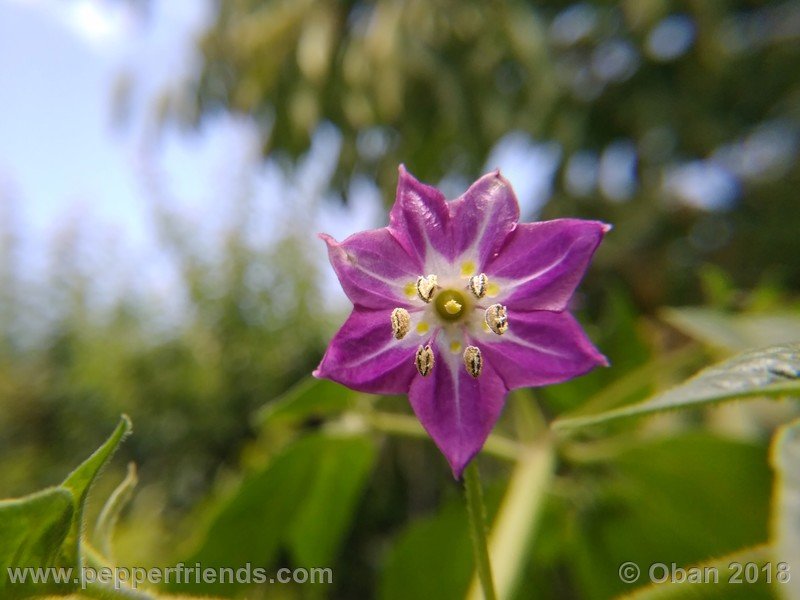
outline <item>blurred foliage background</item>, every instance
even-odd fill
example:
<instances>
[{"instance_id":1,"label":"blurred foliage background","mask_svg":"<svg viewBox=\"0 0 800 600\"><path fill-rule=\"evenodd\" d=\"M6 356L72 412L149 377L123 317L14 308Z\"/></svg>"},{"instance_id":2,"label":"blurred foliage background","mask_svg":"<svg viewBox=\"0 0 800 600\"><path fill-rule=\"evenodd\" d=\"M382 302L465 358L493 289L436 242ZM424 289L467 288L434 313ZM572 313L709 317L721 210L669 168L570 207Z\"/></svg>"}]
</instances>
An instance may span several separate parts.
<instances>
[{"instance_id":1,"label":"blurred foliage background","mask_svg":"<svg viewBox=\"0 0 800 600\"><path fill-rule=\"evenodd\" d=\"M800 2L629 0L619 2L231 0L215 4L215 16L198 43L198 75L150 107L165 126L196 127L219 112L245 115L255 123L265 158L281 168L289 188L303 180L315 140L335 136L330 165L314 193L325 203L351 203L354 181L374 184L387 208L392 202L398 163L454 197L504 153L535 171L550 163L540 201L528 205L528 219L567 216L604 219L616 227L602 247L577 299L576 311L614 367L567 384L513 396L498 432L523 439L519 423L548 418L583 405L604 409L639 399L691 373L706 362L744 348L800 338L800 209ZM141 486L120 531L119 554L125 561L166 564L190 557L210 564L331 565L337 573L334 588L260 590L266 597L326 594L332 597L461 597L472 569L458 489L430 441L416 438L404 398L370 399L306 382L288 398L309 407L280 412L279 396L310 373L345 313L326 301L323 248L308 228L310 209L294 192L272 199L283 215L284 231L268 245L253 242L248 229L259 215L245 195L218 198L239 216L213 255L163 197L152 173L152 210L162 248L179 266L185 309L179 321L164 325L149 296L133 291L100 308L92 297L93 283L114 267L113 258L89 268L79 258L85 235L78 224L56 241L49 278L33 287L26 281L17 258L12 204L0 222L0 489L5 497L23 494L61 479L105 434L120 412L131 414L136 432L120 452L139 465ZM756 409L738 407L611 428L608 439L586 436L565 447L524 578L549 598L604 598L622 590L615 565L627 559L692 562L765 539L770 480L765 440L792 407L759 405ZM513 470L507 459L485 458L490 504L496 507ZM694 311L664 309L691 305Z\"/></svg>"}]
</instances>

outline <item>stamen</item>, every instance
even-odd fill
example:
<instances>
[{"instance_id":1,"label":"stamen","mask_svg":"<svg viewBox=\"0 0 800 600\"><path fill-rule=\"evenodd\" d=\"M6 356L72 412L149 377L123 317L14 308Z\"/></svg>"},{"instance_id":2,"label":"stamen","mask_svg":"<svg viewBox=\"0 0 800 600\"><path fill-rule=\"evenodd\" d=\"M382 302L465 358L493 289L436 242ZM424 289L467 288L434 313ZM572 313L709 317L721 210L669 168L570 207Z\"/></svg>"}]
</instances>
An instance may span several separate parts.
<instances>
[{"instance_id":1,"label":"stamen","mask_svg":"<svg viewBox=\"0 0 800 600\"><path fill-rule=\"evenodd\" d=\"M463 355L464 363L469 374L476 378L480 375L482 368L482 355L480 349L474 346L468 346L465 350Z\"/></svg>"},{"instance_id":2,"label":"stamen","mask_svg":"<svg viewBox=\"0 0 800 600\"><path fill-rule=\"evenodd\" d=\"M462 308L462 305L454 299L449 299L444 305L446 312L452 315L458 315Z\"/></svg>"},{"instance_id":3,"label":"stamen","mask_svg":"<svg viewBox=\"0 0 800 600\"><path fill-rule=\"evenodd\" d=\"M508 324L507 311L506 307L500 304L493 304L486 309L485 314L485 322L495 334L502 335L508 328Z\"/></svg>"},{"instance_id":4,"label":"stamen","mask_svg":"<svg viewBox=\"0 0 800 600\"><path fill-rule=\"evenodd\" d=\"M406 309L400 308L395 308L391 314L391 322L393 335L395 339L400 340L410 331L410 314Z\"/></svg>"},{"instance_id":5,"label":"stamen","mask_svg":"<svg viewBox=\"0 0 800 600\"><path fill-rule=\"evenodd\" d=\"M417 280L416 287L417 294L424 302L429 303L431 300L434 292L438 286L437 278L436 275L431 274L426 277L419 276Z\"/></svg>"},{"instance_id":6,"label":"stamen","mask_svg":"<svg viewBox=\"0 0 800 600\"><path fill-rule=\"evenodd\" d=\"M480 299L485 296L488 282L487 277L484 273L479 273L481 274L470 277L468 284L470 290L476 298Z\"/></svg>"},{"instance_id":7,"label":"stamen","mask_svg":"<svg viewBox=\"0 0 800 600\"><path fill-rule=\"evenodd\" d=\"M424 377L428 375L432 370L435 361L433 352L430 345L423 347L421 344L415 354L415 365L419 373Z\"/></svg>"}]
</instances>

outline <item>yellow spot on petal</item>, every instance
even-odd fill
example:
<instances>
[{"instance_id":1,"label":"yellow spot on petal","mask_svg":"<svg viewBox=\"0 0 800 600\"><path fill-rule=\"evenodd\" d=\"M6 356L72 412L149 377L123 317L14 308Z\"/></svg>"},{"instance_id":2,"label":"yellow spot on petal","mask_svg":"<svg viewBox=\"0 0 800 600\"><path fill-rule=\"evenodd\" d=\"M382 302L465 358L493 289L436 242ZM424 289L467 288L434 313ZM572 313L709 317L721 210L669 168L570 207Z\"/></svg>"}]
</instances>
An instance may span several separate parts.
<instances>
[{"instance_id":1,"label":"yellow spot on petal","mask_svg":"<svg viewBox=\"0 0 800 600\"><path fill-rule=\"evenodd\" d=\"M459 314L462 309L462 305L454 299L451 299L445 303L444 307L447 313L451 315L455 315Z\"/></svg>"},{"instance_id":2,"label":"yellow spot on petal","mask_svg":"<svg viewBox=\"0 0 800 600\"><path fill-rule=\"evenodd\" d=\"M453 341L452 343L451 341L450 348L451 352L455 353L459 353L460 352L462 347L461 343L457 341Z\"/></svg>"},{"instance_id":3,"label":"yellow spot on petal","mask_svg":"<svg viewBox=\"0 0 800 600\"><path fill-rule=\"evenodd\" d=\"M418 334L422 335L428 332L429 330L429 326L426 322L422 321L423 322L418 323L416 327L416 330Z\"/></svg>"},{"instance_id":4,"label":"yellow spot on petal","mask_svg":"<svg viewBox=\"0 0 800 600\"><path fill-rule=\"evenodd\" d=\"M466 261L461 264L461 277L470 277L475 273L476 269L476 264L472 261Z\"/></svg>"},{"instance_id":5,"label":"yellow spot on petal","mask_svg":"<svg viewBox=\"0 0 800 600\"><path fill-rule=\"evenodd\" d=\"M500 292L500 286L495 283L489 282L486 287L486 295L490 297L496 297Z\"/></svg>"},{"instance_id":6,"label":"yellow spot on petal","mask_svg":"<svg viewBox=\"0 0 800 600\"><path fill-rule=\"evenodd\" d=\"M491 332L491 330L488 324L484 321L482 323L483 330L487 333Z\"/></svg>"},{"instance_id":7,"label":"yellow spot on petal","mask_svg":"<svg viewBox=\"0 0 800 600\"><path fill-rule=\"evenodd\" d=\"M407 297L412 298L417 295L416 286L416 282L408 282L404 287L404 292Z\"/></svg>"}]
</instances>

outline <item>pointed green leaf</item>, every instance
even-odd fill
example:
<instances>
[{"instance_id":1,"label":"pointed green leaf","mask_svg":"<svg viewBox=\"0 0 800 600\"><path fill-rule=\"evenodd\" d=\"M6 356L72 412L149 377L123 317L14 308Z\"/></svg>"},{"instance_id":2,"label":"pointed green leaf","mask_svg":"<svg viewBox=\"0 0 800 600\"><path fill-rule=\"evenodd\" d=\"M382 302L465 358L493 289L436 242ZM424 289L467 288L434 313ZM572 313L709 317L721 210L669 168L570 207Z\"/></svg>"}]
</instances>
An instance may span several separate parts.
<instances>
[{"instance_id":1,"label":"pointed green leaf","mask_svg":"<svg viewBox=\"0 0 800 600\"><path fill-rule=\"evenodd\" d=\"M8 500L0 500L0 597L7 598L20 597L31 593L35 587L30 584L12 584L9 580L8 567L50 567L56 565L61 547L70 530L74 514L73 497L69 491L61 488L52 488L20 499ZM54 588L40 585L35 588L42 593Z\"/></svg>"},{"instance_id":2,"label":"pointed green leaf","mask_svg":"<svg viewBox=\"0 0 800 600\"><path fill-rule=\"evenodd\" d=\"M772 519L772 541L775 548L775 559L793 566L800 565L800 420L796 420L782 428L775 436L772 449L772 465L776 472L776 476L773 496ZM789 582L781 586L787 599L794 600L800 599L800 578L793 575Z\"/></svg>"},{"instance_id":3,"label":"pointed green leaf","mask_svg":"<svg viewBox=\"0 0 800 600\"><path fill-rule=\"evenodd\" d=\"M126 477L112 493L105 504L98 518L93 536L93 541L96 548L105 558L109 559L112 555L112 540L117 521L121 512L128 504L133 496L138 481L135 463L129 463Z\"/></svg>"},{"instance_id":4,"label":"pointed green leaf","mask_svg":"<svg viewBox=\"0 0 800 600\"><path fill-rule=\"evenodd\" d=\"M691 408L729 400L763 396L776 397L800 395L800 344L786 344L746 352L702 371L682 384L642 402L594 415L563 418L553 422L553 428L565 430L605 423L619 419L640 416L662 411Z\"/></svg>"},{"instance_id":5,"label":"pointed green leaf","mask_svg":"<svg viewBox=\"0 0 800 600\"><path fill-rule=\"evenodd\" d=\"M62 552L62 563L68 566L77 566L81 565L80 550L80 538L85 502L90 488L98 473L111 457L123 439L131 430L131 423L128 417L123 415L117 427L104 444L66 478L61 487L71 491L74 501L75 516Z\"/></svg>"}]
</instances>

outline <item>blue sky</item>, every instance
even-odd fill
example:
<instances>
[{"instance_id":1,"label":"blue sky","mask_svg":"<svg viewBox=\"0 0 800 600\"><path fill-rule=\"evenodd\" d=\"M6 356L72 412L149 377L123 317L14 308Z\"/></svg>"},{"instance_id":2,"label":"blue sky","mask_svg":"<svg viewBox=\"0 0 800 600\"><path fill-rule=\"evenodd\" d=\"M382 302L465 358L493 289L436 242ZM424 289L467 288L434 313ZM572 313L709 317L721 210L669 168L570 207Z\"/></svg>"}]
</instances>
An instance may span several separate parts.
<instances>
[{"instance_id":1,"label":"blue sky","mask_svg":"<svg viewBox=\"0 0 800 600\"><path fill-rule=\"evenodd\" d=\"M0 0L0 200L15 199L15 221L22 238L25 266L34 270L43 259L46 245L70 222L81 222L100 237L111 237L119 243L123 254L134 256L152 249L152 232L147 219L145 191L139 176L143 146L151 117L150 102L176 78L191 71L193 60L190 41L207 16L202 2L154 2L152 19L144 20L124 3L106 3L89 0ZM113 115L113 93L121 75L129 74L134 82L133 95L135 110L126 129L115 126ZM204 157L201 152L172 153L168 170L174 180L191 181ZM196 138L186 144L198 146Z\"/></svg>"},{"instance_id":2,"label":"blue sky","mask_svg":"<svg viewBox=\"0 0 800 600\"><path fill-rule=\"evenodd\" d=\"M96 269L101 288L110 293L130 285L132 278L180 311L180 302L175 301L175 274L160 252L150 218L150 203L159 202L180 215L213 248L214 239L231 215L231 200L242 194L252 194L262 219L253 224L253 235L264 240L292 223L280 222L281 206L274 199L291 197L295 213L304 213L303 221L339 237L385 222L380 197L370 181L354 181L354 208L345 211L332 203L320 203L330 159L339 145L333 128L322 129L310 159L291 177L261 158L255 128L247 119L222 116L205 122L198 132L156 127L154 107L161 94L173 92L198 69L193 40L211 17L210 3L194 0L154 0L146 19L124 3L98 0L0 0L0 202L7 205L13 199L15 229L21 238L20 259L26 276L33 278L47 268L53 245L67 229L77 226L88 237L89 263ZM524 135L511 135L496 148L486 168L501 167L516 187L524 208L533 209L547 198L551 176L560 160L560 150L551 144L534 144ZM123 128L114 119L114 92L123 76L131 82L129 118ZM441 182L455 196L469 181ZM332 295L343 298L333 280L326 286ZM10 218L6 209L0 218Z\"/></svg>"}]
</instances>

